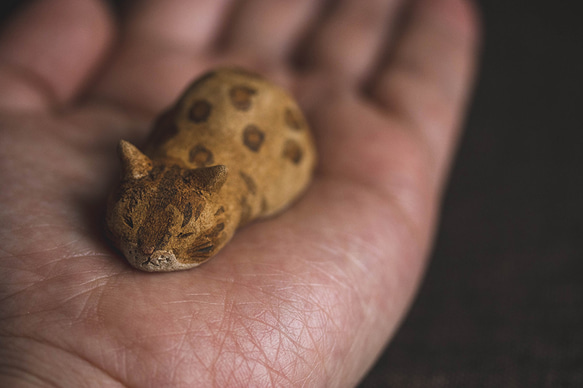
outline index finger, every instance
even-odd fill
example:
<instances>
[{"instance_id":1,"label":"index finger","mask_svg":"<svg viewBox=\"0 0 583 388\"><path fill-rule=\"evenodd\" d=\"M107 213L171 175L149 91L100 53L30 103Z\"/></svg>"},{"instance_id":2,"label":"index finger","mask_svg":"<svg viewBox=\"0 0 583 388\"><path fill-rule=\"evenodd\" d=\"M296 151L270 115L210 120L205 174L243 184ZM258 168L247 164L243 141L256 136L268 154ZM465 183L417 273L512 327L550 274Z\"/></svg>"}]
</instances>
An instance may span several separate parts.
<instances>
[{"instance_id":1,"label":"index finger","mask_svg":"<svg viewBox=\"0 0 583 388\"><path fill-rule=\"evenodd\" d=\"M450 160L471 88L476 65L476 52L478 48L478 17L471 1L465 0L421 0L416 4L406 28L397 43L391 59L374 80L373 97L392 117L397 119L407 130L412 131L430 154L435 168L441 175Z\"/></svg>"}]
</instances>

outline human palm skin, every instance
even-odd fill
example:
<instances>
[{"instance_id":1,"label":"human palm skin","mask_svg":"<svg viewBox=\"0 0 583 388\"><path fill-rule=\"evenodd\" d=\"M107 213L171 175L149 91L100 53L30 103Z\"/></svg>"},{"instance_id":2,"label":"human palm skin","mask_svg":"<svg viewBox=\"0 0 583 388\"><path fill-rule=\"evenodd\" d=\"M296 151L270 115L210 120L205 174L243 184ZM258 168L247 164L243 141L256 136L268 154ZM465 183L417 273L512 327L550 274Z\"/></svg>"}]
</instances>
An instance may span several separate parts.
<instances>
[{"instance_id":1,"label":"human palm skin","mask_svg":"<svg viewBox=\"0 0 583 388\"><path fill-rule=\"evenodd\" d=\"M468 2L460 0L422 0L412 6L404 23L398 23L408 2L339 0L322 18L319 1L276 2L267 0L229 1L139 1L130 4L118 24L98 0L40 0L10 20L0 37L0 216L0 376L1 386L345 386L354 385L366 372L403 317L417 287L431 243L440 196L472 78L477 37L475 16ZM169 274L148 274L131 269L103 238L100 225L106 196L118 173L115 146L121 137L139 143L147 136L150 120L173 100L192 79L214 65L244 65L287 87L299 100L315 133L320 161L313 184L300 201L279 217L245 226L215 259L197 269ZM392 27L398 24L405 27L396 34ZM299 68L290 58L302 58Z\"/></svg>"}]
</instances>

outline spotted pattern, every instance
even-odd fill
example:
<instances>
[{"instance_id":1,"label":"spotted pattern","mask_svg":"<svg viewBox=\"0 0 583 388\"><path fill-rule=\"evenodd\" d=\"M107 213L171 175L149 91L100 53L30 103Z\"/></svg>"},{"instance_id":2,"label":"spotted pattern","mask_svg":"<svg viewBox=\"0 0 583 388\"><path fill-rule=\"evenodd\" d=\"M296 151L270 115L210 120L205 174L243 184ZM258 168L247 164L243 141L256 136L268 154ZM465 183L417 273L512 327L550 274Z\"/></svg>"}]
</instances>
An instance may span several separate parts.
<instances>
[{"instance_id":1,"label":"spotted pattern","mask_svg":"<svg viewBox=\"0 0 583 388\"><path fill-rule=\"evenodd\" d=\"M221 222L222 223L218 223L210 232L207 236L210 238L215 238L219 236L224 229L225 228L225 224Z\"/></svg>"},{"instance_id":2,"label":"spotted pattern","mask_svg":"<svg viewBox=\"0 0 583 388\"><path fill-rule=\"evenodd\" d=\"M194 221L198 221L199 218L204 208L204 203L200 203L196 208L193 213Z\"/></svg>"},{"instance_id":3,"label":"spotted pattern","mask_svg":"<svg viewBox=\"0 0 583 388\"><path fill-rule=\"evenodd\" d=\"M249 192L254 195L256 194L257 190L257 186L255 182L252 177L240 170L239 174L245 183Z\"/></svg>"},{"instance_id":4,"label":"spotted pattern","mask_svg":"<svg viewBox=\"0 0 583 388\"><path fill-rule=\"evenodd\" d=\"M243 111L247 111L251 108L252 102L252 98L257 92L256 90L246 86L239 85L231 88L229 94L231 102L236 109Z\"/></svg>"},{"instance_id":5,"label":"spotted pattern","mask_svg":"<svg viewBox=\"0 0 583 388\"><path fill-rule=\"evenodd\" d=\"M190 150L189 155L189 161L198 167L206 167L212 165L214 162L214 158L213 154L209 149L202 145L198 144Z\"/></svg>"},{"instance_id":6,"label":"spotted pattern","mask_svg":"<svg viewBox=\"0 0 583 388\"><path fill-rule=\"evenodd\" d=\"M189 202L188 202L185 207L184 211L183 212L183 221L181 225L181 227L185 227L188 224L192 217L192 204Z\"/></svg>"},{"instance_id":7,"label":"spotted pattern","mask_svg":"<svg viewBox=\"0 0 583 388\"><path fill-rule=\"evenodd\" d=\"M206 238L201 238L194 243L188 250L188 255L192 258L197 259L206 258L210 256L215 246Z\"/></svg>"},{"instance_id":8,"label":"spotted pattern","mask_svg":"<svg viewBox=\"0 0 583 388\"><path fill-rule=\"evenodd\" d=\"M295 164L299 164L302 159L303 155L302 149L296 141L292 140L287 140L284 146L283 153L283 157L290 160Z\"/></svg>"},{"instance_id":9,"label":"spotted pattern","mask_svg":"<svg viewBox=\"0 0 583 388\"><path fill-rule=\"evenodd\" d=\"M134 226L133 221L133 219L127 214L123 216L124 223L128 226L133 229Z\"/></svg>"},{"instance_id":10,"label":"spotted pattern","mask_svg":"<svg viewBox=\"0 0 583 388\"><path fill-rule=\"evenodd\" d=\"M244 128L243 135L243 142L250 150L254 152L258 152L265 139L265 134L255 125L251 124Z\"/></svg>"},{"instance_id":11,"label":"spotted pattern","mask_svg":"<svg viewBox=\"0 0 583 388\"><path fill-rule=\"evenodd\" d=\"M190 118L193 122L198 123L206 122L210 115L212 110L212 105L206 100L198 100L193 103L189 114Z\"/></svg>"},{"instance_id":12,"label":"spotted pattern","mask_svg":"<svg viewBox=\"0 0 583 388\"><path fill-rule=\"evenodd\" d=\"M216 245L219 245L225 238L224 234L225 224L224 222L220 222L213 227L209 229L190 246L188 250L188 254L191 258L195 259L207 258L212 255Z\"/></svg>"},{"instance_id":13,"label":"spotted pattern","mask_svg":"<svg viewBox=\"0 0 583 388\"><path fill-rule=\"evenodd\" d=\"M303 121L299 113L299 112L296 111L289 108L286 108L285 113L285 122L288 127L294 130L301 130L303 127Z\"/></svg>"},{"instance_id":14,"label":"spotted pattern","mask_svg":"<svg viewBox=\"0 0 583 388\"><path fill-rule=\"evenodd\" d=\"M291 195L296 196L295 184L289 184L288 176L300 184L313 159L308 122L295 104L258 75L240 70L209 72L192 84L176 105L158 119L144 153L154 160L150 173L143 179L132 181L132 185L141 185L134 190L139 204L135 217L132 213L115 218L117 230L129 237L120 244L126 252L132 251L128 257L131 261L158 250L173 250L177 262L157 263L167 257L148 259L147 265L166 267L153 270L181 269L205 261L230 239L237 226L232 223L246 224L261 215L274 214ZM229 168L227 195L216 195L225 178L214 186L210 186L219 179L201 171L224 162ZM269 191L269 185L278 183L280 178L286 182L283 190ZM124 199L119 208L131 210L130 199ZM143 186L154 189L149 191L141 190Z\"/></svg>"}]
</instances>

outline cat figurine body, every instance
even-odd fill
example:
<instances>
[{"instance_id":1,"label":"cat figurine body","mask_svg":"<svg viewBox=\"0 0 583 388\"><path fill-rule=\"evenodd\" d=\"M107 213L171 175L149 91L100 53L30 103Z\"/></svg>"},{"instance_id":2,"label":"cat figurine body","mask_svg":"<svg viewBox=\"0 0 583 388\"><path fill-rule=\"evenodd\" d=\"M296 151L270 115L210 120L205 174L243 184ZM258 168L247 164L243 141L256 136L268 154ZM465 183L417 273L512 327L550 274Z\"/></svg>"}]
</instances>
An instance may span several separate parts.
<instances>
[{"instance_id":1,"label":"cat figurine body","mask_svg":"<svg viewBox=\"0 0 583 388\"><path fill-rule=\"evenodd\" d=\"M283 90L260 76L238 69L220 69L208 73L196 80L170 109L157 120L142 152L128 142L121 140L119 147L122 170L121 182L109 198L106 219L106 228L109 236L133 267L150 272L181 270L198 266L212 257L231 239L236 229L255 219L271 216L283 210L308 187L316 161L316 154L312 136L302 112L292 98Z\"/></svg>"}]
</instances>

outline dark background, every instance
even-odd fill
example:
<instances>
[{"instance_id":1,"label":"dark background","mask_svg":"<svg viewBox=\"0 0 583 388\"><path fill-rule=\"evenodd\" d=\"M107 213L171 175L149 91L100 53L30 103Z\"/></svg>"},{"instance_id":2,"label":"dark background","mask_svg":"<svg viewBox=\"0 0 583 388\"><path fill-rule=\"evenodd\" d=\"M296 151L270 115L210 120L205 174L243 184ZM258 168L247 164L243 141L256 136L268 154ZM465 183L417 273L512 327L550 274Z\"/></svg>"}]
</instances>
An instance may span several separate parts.
<instances>
[{"instance_id":1,"label":"dark background","mask_svg":"<svg viewBox=\"0 0 583 388\"><path fill-rule=\"evenodd\" d=\"M481 73L445 201L439 234L426 278L411 312L389 347L362 383L360 387L583 387L583 12L583 7L576 1L523 1L485 0L479 2L483 14L484 42Z\"/></svg>"},{"instance_id":2,"label":"dark background","mask_svg":"<svg viewBox=\"0 0 583 388\"><path fill-rule=\"evenodd\" d=\"M409 315L389 347L361 384L361 388L376 387L583 387L583 135L583 8L577 1L519 0L485 0L479 2L483 14L484 44L479 80L443 208L443 216L433 256L423 285ZM0 19L4 17L22 1L0 1Z\"/></svg>"}]
</instances>

